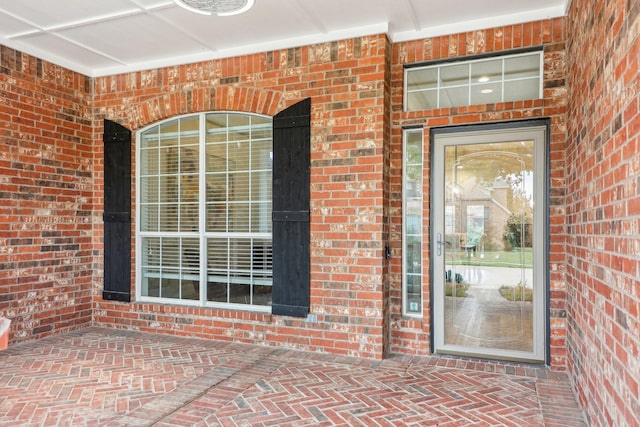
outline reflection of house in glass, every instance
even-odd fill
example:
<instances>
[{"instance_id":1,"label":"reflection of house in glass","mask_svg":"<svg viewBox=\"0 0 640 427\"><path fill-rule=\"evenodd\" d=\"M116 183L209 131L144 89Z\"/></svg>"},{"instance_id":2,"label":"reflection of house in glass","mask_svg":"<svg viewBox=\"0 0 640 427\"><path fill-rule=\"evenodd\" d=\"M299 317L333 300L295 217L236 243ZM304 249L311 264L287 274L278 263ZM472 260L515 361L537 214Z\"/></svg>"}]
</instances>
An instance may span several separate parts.
<instances>
[{"instance_id":1,"label":"reflection of house in glass","mask_svg":"<svg viewBox=\"0 0 640 427\"><path fill-rule=\"evenodd\" d=\"M507 223L514 215L525 218L530 218L525 212L529 210L527 204L514 197L514 191L508 182L500 178L495 179L490 188L477 183L473 178L452 185L453 189L448 192L454 196L448 199L448 204L445 209L445 217L446 233L452 243L459 248L464 248L474 252L480 249L495 250L499 251L511 249L514 245L505 237L508 233ZM524 246L531 246L530 226L525 219L523 226L526 227L526 232L521 234L525 236Z\"/></svg>"}]
</instances>

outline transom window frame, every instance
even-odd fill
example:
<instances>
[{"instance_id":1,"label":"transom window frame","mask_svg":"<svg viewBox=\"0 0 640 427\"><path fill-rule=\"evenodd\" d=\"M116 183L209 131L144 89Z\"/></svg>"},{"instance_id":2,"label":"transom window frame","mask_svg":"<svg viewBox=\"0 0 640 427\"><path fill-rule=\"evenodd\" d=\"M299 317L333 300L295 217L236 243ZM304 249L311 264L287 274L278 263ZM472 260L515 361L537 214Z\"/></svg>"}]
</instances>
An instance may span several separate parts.
<instances>
[{"instance_id":1,"label":"transom window frame","mask_svg":"<svg viewBox=\"0 0 640 427\"><path fill-rule=\"evenodd\" d=\"M264 267L255 278L252 272L248 279L237 279L245 285L252 287L251 299L245 303L210 301L207 297L207 284L211 275L206 262L200 262L196 270L190 269L180 261L177 273L181 281L198 283L198 299L168 298L160 296L150 296L144 293L144 263L143 242L145 238L154 237L178 240L182 252L183 241L196 242L190 250L198 250L198 259L207 260L210 247L210 241L216 238L255 239L272 244L271 213L272 198L271 193L271 182L273 170L272 157L270 160L268 221L268 232L260 231L253 232L215 231L207 230L207 215L212 203L206 197L207 176L212 174L207 168L207 158L206 149L208 144L206 122L209 115L219 116L248 117L250 122L252 117L259 119L268 135L271 157L273 152L273 134L272 130L273 118L270 116L252 113L233 111L209 111L197 113L191 113L172 117L145 127L136 133L136 159L135 196L136 220L135 233L136 239L135 248L136 270L135 268L136 300L140 302L150 302L164 304L207 307L260 312L271 312L271 303L253 304L253 285L271 288L273 276L270 247L268 257L268 268ZM198 208L197 229L164 231L143 231L142 202L142 138L145 133L154 128L161 129L163 125L188 119L190 118L198 119L199 125L197 133L198 163L195 174L198 181ZM179 211L183 208L180 200L177 204ZM255 262L251 259L251 271ZM232 285L233 279L229 279L228 285ZM183 174L178 174L179 179L183 178ZM192 131L190 137L194 136Z\"/></svg>"},{"instance_id":2,"label":"transom window frame","mask_svg":"<svg viewBox=\"0 0 640 427\"><path fill-rule=\"evenodd\" d=\"M421 111L434 109L489 104L500 102L512 102L543 98L544 68L544 53L541 48L537 47L532 49L525 49L496 54L479 55L451 60L441 60L424 63L406 64L404 70L403 95L403 111L408 112ZM538 75L514 75L510 77L505 67L506 61L538 56ZM506 89L505 85L515 85L537 81L537 96L533 98L505 97ZM419 86L415 88L410 87L410 77L412 73L426 72L433 69L437 74L435 86ZM436 105L430 108L411 108L410 96L421 93L426 95L429 91L436 94ZM466 79L460 77L458 81L446 84L442 81L442 69L461 68L467 66ZM445 103L440 101L442 93L447 90L455 90L462 91L466 89L466 103ZM491 77L482 71L482 66L499 60L501 65L500 78ZM478 67L478 72L473 70L474 65ZM496 99L496 92L500 95L500 99ZM477 100L482 101L486 98L485 102L473 102ZM530 89L534 89L533 85Z\"/></svg>"}]
</instances>

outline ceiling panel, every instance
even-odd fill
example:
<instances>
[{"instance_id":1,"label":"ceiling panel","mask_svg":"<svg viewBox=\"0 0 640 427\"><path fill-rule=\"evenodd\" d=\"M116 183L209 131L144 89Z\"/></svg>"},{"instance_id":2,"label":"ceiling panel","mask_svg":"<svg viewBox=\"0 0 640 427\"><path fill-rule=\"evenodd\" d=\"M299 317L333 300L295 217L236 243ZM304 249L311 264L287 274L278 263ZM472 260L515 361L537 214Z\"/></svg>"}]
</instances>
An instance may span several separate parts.
<instances>
[{"instance_id":1,"label":"ceiling panel","mask_svg":"<svg viewBox=\"0 0 640 427\"><path fill-rule=\"evenodd\" d=\"M92 64L92 67L98 68L120 66L123 64L114 61L100 54L91 51L54 35L43 33L39 33L34 35L19 39L18 48L23 51L32 51L34 56L41 58L49 58L53 62L72 69L80 69L84 67L84 64Z\"/></svg>"},{"instance_id":2,"label":"ceiling panel","mask_svg":"<svg viewBox=\"0 0 640 427\"><path fill-rule=\"evenodd\" d=\"M419 0L408 0L411 4L418 22L419 31L405 34L398 34L396 39L403 40L413 39L417 36L429 36L456 33L543 19L564 16L570 0L540 0L530 1L508 0L480 0L470 1L452 0L440 2L427 2Z\"/></svg>"},{"instance_id":3,"label":"ceiling panel","mask_svg":"<svg viewBox=\"0 0 640 427\"><path fill-rule=\"evenodd\" d=\"M34 30L33 26L28 24L2 12L0 12L0 36L5 37L12 34L19 34Z\"/></svg>"},{"instance_id":4,"label":"ceiling panel","mask_svg":"<svg viewBox=\"0 0 640 427\"><path fill-rule=\"evenodd\" d=\"M200 15L187 11L168 0L0 0L0 43L91 76L97 76L237 55L386 32L393 41L401 41L528 21L563 16L570 0L547 0L525 1L503 0L449 0L445 2L416 0L257 0L253 8L244 14L225 17Z\"/></svg>"},{"instance_id":5,"label":"ceiling panel","mask_svg":"<svg viewBox=\"0 0 640 427\"><path fill-rule=\"evenodd\" d=\"M315 40L319 40L323 37L332 38L318 18L301 6L301 2L293 0L270 0L269 3L259 2L247 13L237 16L222 17L198 15L182 9L167 8L155 14L160 17L169 25L199 41L210 50L213 55L226 55L262 49L273 49L297 46L306 42L305 38L310 35ZM279 10L286 10L286 13L271 13L272 8ZM269 22L264 22L267 15Z\"/></svg>"},{"instance_id":6,"label":"ceiling panel","mask_svg":"<svg viewBox=\"0 0 640 427\"><path fill-rule=\"evenodd\" d=\"M166 25L162 20L146 14L141 14L97 23L92 25L83 25L59 32L64 37L99 51L110 57L118 59L124 63L142 62L151 60L155 60L164 56L177 56L201 52L203 47L183 33L170 26Z\"/></svg>"},{"instance_id":7,"label":"ceiling panel","mask_svg":"<svg viewBox=\"0 0 640 427\"><path fill-rule=\"evenodd\" d=\"M0 3L0 9L5 11L18 17L23 17L29 22L44 29L86 21L89 18L97 19L103 16L108 16L140 9L128 0L53 0L49 1L37 0L2 0Z\"/></svg>"}]
</instances>

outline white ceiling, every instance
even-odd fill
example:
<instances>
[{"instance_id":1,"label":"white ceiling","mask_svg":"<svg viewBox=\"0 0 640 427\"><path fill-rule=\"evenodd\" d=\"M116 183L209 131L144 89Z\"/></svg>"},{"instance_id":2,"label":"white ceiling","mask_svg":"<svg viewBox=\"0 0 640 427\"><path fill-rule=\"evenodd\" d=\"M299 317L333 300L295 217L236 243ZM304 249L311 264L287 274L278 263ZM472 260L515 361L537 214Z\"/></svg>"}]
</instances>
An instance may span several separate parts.
<instances>
[{"instance_id":1,"label":"white ceiling","mask_svg":"<svg viewBox=\"0 0 640 427\"><path fill-rule=\"evenodd\" d=\"M171 0L0 0L0 44L7 46L66 67L92 77L239 55L374 34L387 33L392 41L403 41L549 18L564 16L570 0L256 0L254 7L244 14L224 17L199 15L175 5Z\"/></svg>"}]
</instances>

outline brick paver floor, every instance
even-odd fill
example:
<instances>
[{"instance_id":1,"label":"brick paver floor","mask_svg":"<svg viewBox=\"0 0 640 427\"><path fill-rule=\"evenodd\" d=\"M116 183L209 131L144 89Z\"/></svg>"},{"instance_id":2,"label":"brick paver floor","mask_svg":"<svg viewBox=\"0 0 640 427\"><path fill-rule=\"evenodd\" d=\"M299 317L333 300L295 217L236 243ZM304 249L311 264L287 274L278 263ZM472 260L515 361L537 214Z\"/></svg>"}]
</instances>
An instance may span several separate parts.
<instances>
[{"instance_id":1,"label":"brick paver floor","mask_svg":"<svg viewBox=\"0 0 640 427\"><path fill-rule=\"evenodd\" d=\"M79 331L12 346L0 353L0 426L7 426L362 426L465 426L470 425L545 426L587 426L577 405L565 374L538 367L438 357L393 357L380 361L351 358L281 349L109 329L88 328Z\"/></svg>"}]
</instances>

